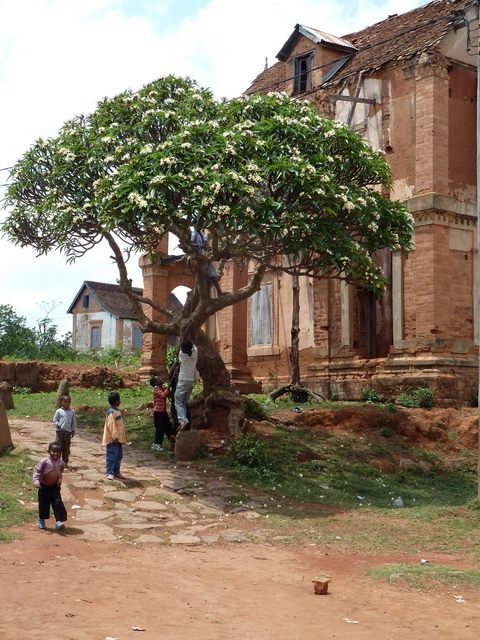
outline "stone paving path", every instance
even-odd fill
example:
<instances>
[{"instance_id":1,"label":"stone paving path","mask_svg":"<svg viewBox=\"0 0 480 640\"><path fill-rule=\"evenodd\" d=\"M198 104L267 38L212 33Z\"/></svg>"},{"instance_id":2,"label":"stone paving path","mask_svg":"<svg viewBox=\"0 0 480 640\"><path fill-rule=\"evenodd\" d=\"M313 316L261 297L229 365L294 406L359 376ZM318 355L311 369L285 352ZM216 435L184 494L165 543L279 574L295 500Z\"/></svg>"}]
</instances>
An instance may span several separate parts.
<instances>
[{"instance_id":1,"label":"stone paving path","mask_svg":"<svg viewBox=\"0 0 480 640\"><path fill-rule=\"evenodd\" d=\"M105 476L105 451L99 438L80 429L72 442L71 469L65 472L61 493L69 516L65 535L76 535L86 540L111 542L118 544L133 543L212 544L220 542L243 542L269 539L285 539L285 536L275 536L275 530L255 526L257 521L263 523L262 513L266 514L266 504L273 499L266 496L257 496L255 500L247 502L240 488L232 486L221 477L213 480L194 470L190 464L166 461L151 453L125 446L122 470L125 480L108 481ZM45 457L48 444L54 438L51 423L12 419L10 425L14 444L28 450L35 461ZM33 510L38 507L34 500L25 507ZM49 529L53 527L53 520L46 522Z\"/></svg>"}]
</instances>

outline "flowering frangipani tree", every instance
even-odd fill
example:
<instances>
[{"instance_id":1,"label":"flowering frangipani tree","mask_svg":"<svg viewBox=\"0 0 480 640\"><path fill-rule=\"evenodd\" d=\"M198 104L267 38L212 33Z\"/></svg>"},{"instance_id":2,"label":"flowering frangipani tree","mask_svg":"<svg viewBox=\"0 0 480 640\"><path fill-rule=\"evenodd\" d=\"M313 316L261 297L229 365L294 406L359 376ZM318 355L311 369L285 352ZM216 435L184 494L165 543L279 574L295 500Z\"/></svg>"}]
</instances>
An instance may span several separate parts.
<instances>
[{"instance_id":1,"label":"flowering frangipani tree","mask_svg":"<svg viewBox=\"0 0 480 640\"><path fill-rule=\"evenodd\" d=\"M386 282L371 258L380 249L408 250L413 220L402 205L383 196L380 188L391 187L390 167L380 155L346 127L320 115L310 103L293 101L283 94L244 96L228 101L219 101L190 79L167 76L146 85L136 92L129 90L113 98L104 98L92 114L77 116L64 125L55 139L39 139L13 168L4 203L9 212L1 229L15 243L36 248L41 255L55 249L64 253L68 262L82 256L105 238L109 244L119 268L119 280L146 332L181 335L190 319L196 333L209 316L223 308L248 297L258 290L266 267L298 275L341 278L380 291ZM160 242L169 233L174 234L195 272L195 286L183 313L169 312L151 300L134 295L125 262L130 252L147 252L154 260ZM253 260L256 266L248 286L215 299L209 298L204 267L211 261L236 260L241 267ZM211 240L208 251L199 254L190 240L191 227L208 230ZM208 394L228 385L228 377L211 382L200 357L199 366ZM150 321L140 303L149 304L165 315L165 323ZM209 350L206 339L199 344Z\"/></svg>"}]
</instances>

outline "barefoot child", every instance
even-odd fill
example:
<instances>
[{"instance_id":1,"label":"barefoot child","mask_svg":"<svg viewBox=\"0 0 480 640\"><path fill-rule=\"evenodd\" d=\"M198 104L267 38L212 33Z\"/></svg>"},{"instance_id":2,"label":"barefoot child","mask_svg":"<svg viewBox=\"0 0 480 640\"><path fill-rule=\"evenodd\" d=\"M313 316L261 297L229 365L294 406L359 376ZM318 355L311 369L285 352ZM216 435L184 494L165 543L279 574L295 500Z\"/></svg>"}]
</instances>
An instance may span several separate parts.
<instances>
[{"instance_id":1,"label":"barefoot child","mask_svg":"<svg viewBox=\"0 0 480 640\"><path fill-rule=\"evenodd\" d=\"M120 467L123 456L123 445L126 441L122 415L118 408L121 401L118 392L111 392L108 396L108 400L110 407L107 413L105 422L102 445L106 446L106 472L108 481L116 478L125 478L120 471Z\"/></svg>"},{"instance_id":2,"label":"barefoot child","mask_svg":"<svg viewBox=\"0 0 480 640\"><path fill-rule=\"evenodd\" d=\"M70 408L71 400L70 396L67 393L60 396L60 406L56 411L53 420L54 425L56 429L56 441L60 444L62 451L62 458L65 463L65 467L67 470L70 454L71 439L74 437L76 429L76 415L74 410Z\"/></svg>"},{"instance_id":3,"label":"barefoot child","mask_svg":"<svg viewBox=\"0 0 480 640\"><path fill-rule=\"evenodd\" d=\"M154 404L154 411L153 415L154 421L155 435L154 442L151 448L155 450L162 451L163 449L162 445L165 435L169 439L172 432L172 425L166 409L166 398L170 396L170 392L168 388L165 387L163 379L157 376L153 376L150 380L150 384L153 388Z\"/></svg>"},{"instance_id":4,"label":"barefoot child","mask_svg":"<svg viewBox=\"0 0 480 640\"><path fill-rule=\"evenodd\" d=\"M38 527L41 529L46 529L45 520L50 518L50 505L51 505L56 519L55 530L60 531L66 528L64 522L68 519L65 507L61 498L60 488L62 483L62 474L66 464L61 459L61 448L58 442L53 442L48 447L49 456L41 460L35 467L33 475L33 483L38 489L38 498L39 508Z\"/></svg>"}]
</instances>

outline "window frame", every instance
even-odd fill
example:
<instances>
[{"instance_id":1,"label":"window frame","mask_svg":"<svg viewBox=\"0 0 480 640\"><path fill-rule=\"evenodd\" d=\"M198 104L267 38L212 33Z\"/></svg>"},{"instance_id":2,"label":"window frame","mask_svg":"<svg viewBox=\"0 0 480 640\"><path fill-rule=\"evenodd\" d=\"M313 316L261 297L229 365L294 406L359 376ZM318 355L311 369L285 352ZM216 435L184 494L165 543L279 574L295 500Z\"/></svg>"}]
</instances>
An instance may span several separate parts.
<instances>
[{"instance_id":1,"label":"window frame","mask_svg":"<svg viewBox=\"0 0 480 640\"><path fill-rule=\"evenodd\" d=\"M313 66L314 50L310 51L294 57L292 61L293 65L293 94L304 93L313 89ZM305 69L300 68L304 62L305 64Z\"/></svg>"}]
</instances>

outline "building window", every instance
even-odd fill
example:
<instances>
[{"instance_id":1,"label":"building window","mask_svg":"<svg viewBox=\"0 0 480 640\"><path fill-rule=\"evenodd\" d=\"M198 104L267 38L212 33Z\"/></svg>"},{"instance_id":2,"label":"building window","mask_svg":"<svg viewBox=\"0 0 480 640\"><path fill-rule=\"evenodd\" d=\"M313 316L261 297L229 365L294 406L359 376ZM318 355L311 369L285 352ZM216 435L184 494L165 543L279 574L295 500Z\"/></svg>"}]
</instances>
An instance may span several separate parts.
<instances>
[{"instance_id":1,"label":"building window","mask_svg":"<svg viewBox=\"0 0 480 640\"><path fill-rule=\"evenodd\" d=\"M250 308L250 346L272 345L272 284L262 285L262 288L251 297Z\"/></svg>"},{"instance_id":2,"label":"building window","mask_svg":"<svg viewBox=\"0 0 480 640\"><path fill-rule=\"evenodd\" d=\"M293 73L294 77L293 86L293 93L300 93L308 91L313 88L313 75L312 71L313 65L313 52L297 57L293 59Z\"/></svg>"},{"instance_id":3,"label":"building window","mask_svg":"<svg viewBox=\"0 0 480 640\"><path fill-rule=\"evenodd\" d=\"M82 298L82 307L85 308L91 308L92 306L92 295L83 295Z\"/></svg>"},{"instance_id":4,"label":"building window","mask_svg":"<svg viewBox=\"0 0 480 640\"><path fill-rule=\"evenodd\" d=\"M134 328L134 333L133 348L137 350L142 348L142 342L143 344L142 337L142 333L141 328L137 327Z\"/></svg>"},{"instance_id":5,"label":"building window","mask_svg":"<svg viewBox=\"0 0 480 640\"><path fill-rule=\"evenodd\" d=\"M92 349L96 349L100 348L100 327L96 326L95 326L91 328L91 347Z\"/></svg>"}]
</instances>

